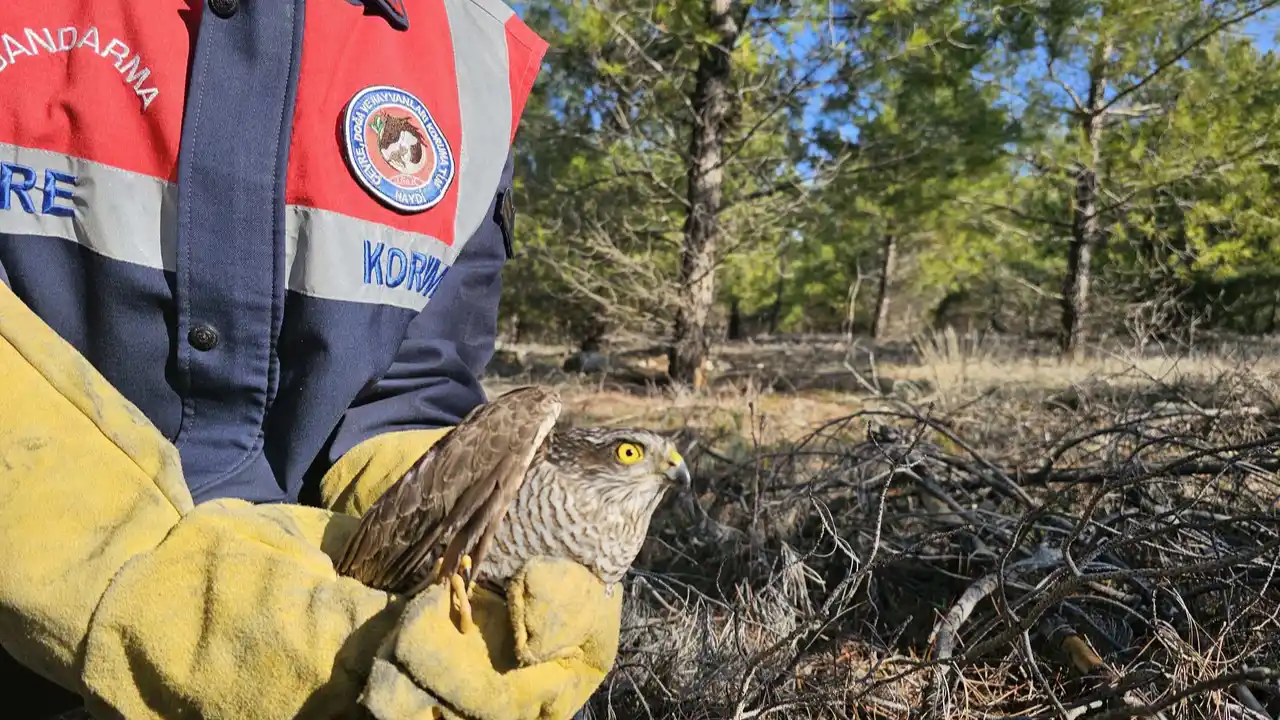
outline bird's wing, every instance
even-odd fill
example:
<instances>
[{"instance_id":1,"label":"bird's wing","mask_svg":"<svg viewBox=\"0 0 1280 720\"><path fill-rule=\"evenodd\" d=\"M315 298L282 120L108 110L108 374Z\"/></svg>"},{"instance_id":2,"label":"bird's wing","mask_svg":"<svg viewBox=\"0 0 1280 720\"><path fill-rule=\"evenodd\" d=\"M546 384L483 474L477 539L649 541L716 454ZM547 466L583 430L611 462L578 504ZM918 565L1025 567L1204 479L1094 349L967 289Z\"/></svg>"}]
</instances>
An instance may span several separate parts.
<instances>
[{"instance_id":1,"label":"bird's wing","mask_svg":"<svg viewBox=\"0 0 1280 720\"><path fill-rule=\"evenodd\" d=\"M414 592L428 582L436 558L445 556L445 576L456 572L459 559L472 548L477 538L488 537L502 517L559 416L562 405L558 392L548 388L528 387L512 391L476 408L436 444L373 504L348 542L335 567L338 572L374 588L394 592Z\"/></svg>"}]
</instances>

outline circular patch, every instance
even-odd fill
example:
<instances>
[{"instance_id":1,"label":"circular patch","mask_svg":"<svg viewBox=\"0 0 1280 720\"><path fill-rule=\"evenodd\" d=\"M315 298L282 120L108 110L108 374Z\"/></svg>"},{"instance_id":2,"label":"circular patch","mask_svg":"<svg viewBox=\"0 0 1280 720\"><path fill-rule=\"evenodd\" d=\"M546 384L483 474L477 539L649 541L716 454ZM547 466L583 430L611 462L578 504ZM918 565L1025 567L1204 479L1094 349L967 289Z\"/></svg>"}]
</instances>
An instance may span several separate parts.
<instances>
[{"instance_id":1,"label":"circular patch","mask_svg":"<svg viewBox=\"0 0 1280 720\"><path fill-rule=\"evenodd\" d=\"M454 178L456 167L454 156L442 132L423 103L410 92L390 86L371 86L356 92L344 110L343 133L346 159L357 179L374 197L393 208L410 213L422 212L439 203Z\"/></svg>"}]
</instances>

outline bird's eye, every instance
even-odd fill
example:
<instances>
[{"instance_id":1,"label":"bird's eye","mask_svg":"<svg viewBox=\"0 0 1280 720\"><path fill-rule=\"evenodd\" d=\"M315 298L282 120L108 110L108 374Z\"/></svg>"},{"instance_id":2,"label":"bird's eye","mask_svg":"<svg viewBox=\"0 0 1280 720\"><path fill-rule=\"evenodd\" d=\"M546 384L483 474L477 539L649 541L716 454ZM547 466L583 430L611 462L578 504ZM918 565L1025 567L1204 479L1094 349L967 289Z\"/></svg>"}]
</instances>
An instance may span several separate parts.
<instances>
[{"instance_id":1,"label":"bird's eye","mask_svg":"<svg viewBox=\"0 0 1280 720\"><path fill-rule=\"evenodd\" d=\"M642 460L644 456L644 451L639 445L628 442L623 442L618 445L616 451L616 456L619 461L626 465L634 464Z\"/></svg>"}]
</instances>

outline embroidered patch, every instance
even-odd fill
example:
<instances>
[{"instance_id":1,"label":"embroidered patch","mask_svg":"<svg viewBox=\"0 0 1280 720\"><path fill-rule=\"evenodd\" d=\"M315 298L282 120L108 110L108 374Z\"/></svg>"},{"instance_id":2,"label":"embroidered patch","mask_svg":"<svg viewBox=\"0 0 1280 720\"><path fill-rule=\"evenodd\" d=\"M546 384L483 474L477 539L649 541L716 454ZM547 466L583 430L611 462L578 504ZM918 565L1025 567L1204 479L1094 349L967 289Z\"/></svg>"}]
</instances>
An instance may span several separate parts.
<instances>
[{"instance_id":1,"label":"embroidered patch","mask_svg":"<svg viewBox=\"0 0 1280 720\"><path fill-rule=\"evenodd\" d=\"M342 134L346 159L357 179L375 198L395 209L409 213L424 212L441 201L454 178L456 167L454 155L442 132L423 103L409 92L390 86L371 86L356 92L345 108Z\"/></svg>"}]
</instances>

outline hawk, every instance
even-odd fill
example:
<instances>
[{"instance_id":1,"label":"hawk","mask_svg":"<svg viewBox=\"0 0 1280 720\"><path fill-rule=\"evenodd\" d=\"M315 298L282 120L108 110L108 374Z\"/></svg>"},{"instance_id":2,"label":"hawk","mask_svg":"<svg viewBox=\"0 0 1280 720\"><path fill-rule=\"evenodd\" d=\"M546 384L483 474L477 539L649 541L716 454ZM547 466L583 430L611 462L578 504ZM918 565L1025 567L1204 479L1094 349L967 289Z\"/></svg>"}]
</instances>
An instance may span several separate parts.
<instances>
[{"instance_id":1,"label":"hawk","mask_svg":"<svg viewBox=\"0 0 1280 720\"><path fill-rule=\"evenodd\" d=\"M421 168L424 163L425 146L428 141L409 118L388 112L383 112L375 115L373 125L378 137L378 146L383 157L388 163L401 172L411 173Z\"/></svg>"},{"instance_id":2,"label":"hawk","mask_svg":"<svg viewBox=\"0 0 1280 720\"><path fill-rule=\"evenodd\" d=\"M570 559L589 568L612 592L640 551L654 511L668 489L690 485L689 468L671 441L648 430L629 428L554 428L563 405L556 390L523 386L474 409L389 488L364 515L335 566L338 572L373 588L413 596L432 583L446 578L458 604L463 632L474 630L468 597L476 582L503 595L506 584L528 560L538 555Z\"/></svg>"}]
</instances>

